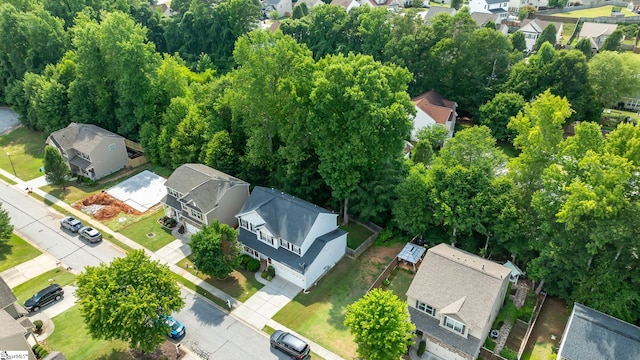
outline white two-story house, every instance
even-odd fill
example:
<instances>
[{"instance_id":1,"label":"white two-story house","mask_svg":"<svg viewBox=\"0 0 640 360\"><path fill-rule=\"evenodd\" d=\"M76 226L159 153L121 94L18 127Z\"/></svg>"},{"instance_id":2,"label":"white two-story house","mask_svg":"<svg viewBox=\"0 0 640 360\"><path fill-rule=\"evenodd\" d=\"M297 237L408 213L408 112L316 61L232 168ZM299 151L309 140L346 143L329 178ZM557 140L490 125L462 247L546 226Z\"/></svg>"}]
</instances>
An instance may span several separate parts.
<instances>
[{"instance_id":1,"label":"white two-story house","mask_svg":"<svg viewBox=\"0 0 640 360\"><path fill-rule=\"evenodd\" d=\"M408 307L412 322L416 325L416 332L427 342L426 351L443 360L474 360L479 356L480 349L487 337L504 301L508 287L511 270L504 266L456 248L447 244L440 244L429 249L407 292Z\"/></svg>"},{"instance_id":2,"label":"white two-story house","mask_svg":"<svg viewBox=\"0 0 640 360\"><path fill-rule=\"evenodd\" d=\"M411 99L416 108L416 115L412 118L413 128L411 134L411 141L417 141L417 135L420 129L430 126L444 126L448 131L448 136L452 137L454 133L457 116L457 103L447 99L437 92L432 90Z\"/></svg>"},{"instance_id":3,"label":"white two-story house","mask_svg":"<svg viewBox=\"0 0 640 360\"><path fill-rule=\"evenodd\" d=\"M508 17L509 0L469 0L469 11L471 14L476 13L490 13L498 16L496 22L499 25L504 19L505 21Z\"/></svg>"},{"instance_id":4,"label":"white two-story house","mask_svg":"<svg viewBox=\"0 0 640 360\"><path fill-rule=\"evenodd\" d=\"M272 265L277 275L305 290L313 286L317 280L332 268L345 255L347 233L337 227L337 215L315 205L275 189L255 187L250 196L238 214L239 232L238 240L243 244L243 252L262 261L264 265Z\"/></svg>"}]
</instances>

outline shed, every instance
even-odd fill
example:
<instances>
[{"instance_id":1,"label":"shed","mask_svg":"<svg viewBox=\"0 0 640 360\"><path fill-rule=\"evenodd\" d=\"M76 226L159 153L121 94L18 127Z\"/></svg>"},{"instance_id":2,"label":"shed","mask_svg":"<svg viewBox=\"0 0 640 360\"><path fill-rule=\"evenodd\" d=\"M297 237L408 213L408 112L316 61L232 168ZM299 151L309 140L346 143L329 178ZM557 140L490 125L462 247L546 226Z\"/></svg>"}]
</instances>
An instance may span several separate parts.
<instances>
[{"instance_id":1,"label":"shed","mask_svg":"<svg viewBox=\"0 0 640 360\"><path fill-rule=\"evenodd\" d=\"M417 245L412 243L407 243L398 256L398 260L406 264L411 264L415 272L415 267L421 260L426 251L426 249L422 246Z\"/></svg>"},{"instance_id":2,"label":"shed","mask_svg":"<svg viewBox=\"0 0 640 360\"><path fill-rule=\"evenodd\" d=\"M514 264L510 261L504 262L504 266L510 269L511 271L510 278L510 280L513 284L517 284L520 276L524 276L525 273Z\"/></svg>"}]
</instances>

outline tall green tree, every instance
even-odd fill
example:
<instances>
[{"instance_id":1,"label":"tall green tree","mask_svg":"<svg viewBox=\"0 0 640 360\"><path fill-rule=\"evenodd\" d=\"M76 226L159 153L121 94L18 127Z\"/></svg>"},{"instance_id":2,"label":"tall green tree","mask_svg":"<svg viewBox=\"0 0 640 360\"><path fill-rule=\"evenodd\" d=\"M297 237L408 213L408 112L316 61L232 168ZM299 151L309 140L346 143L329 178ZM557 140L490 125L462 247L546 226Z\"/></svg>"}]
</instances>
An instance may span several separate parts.
<instances>
[{"instance_id":1,"label":"tall green tree","mask_svg":"<svg viewBox=\"0 0 640 360\"><path fill-rule=\"evenodd\" d=\"M610 107L625 97L633 97L640 93L640 79L637 75L640 64L640 60L631 53L621 53L610 51L602 51L597 54L589 61L588 68L589 81L592 86L599 103L606 107Z\"/></svg>"},{"instance_id":2,"label":"tall green tree","mask_svg":"<svg viewBox=\"0 0 640 360\"><path fill-rule=\"evenodd\" d=\"M539 50L544 43L548 41L554 47L557 41L556 33L557 35L557 30L554 24L551 23L545 27L539 37L538 37L534 46L534 50Z\"/></svg>"},{"instance_id":3,"label":"tall green tree","mask_svg":"<svg viewBox=\"0 0 640 360\"><path fill-rule=\"evenodd\" d=\"M216 220L209 225L204 225L200 231L192 235L189 245L192 250L193 260L199 271L220 279L226 278L239 264L242 249L240 244L237 240L237 231L231 227Z\"/></svg>"},{"instance_id":4,"label":"tall green tree","mask_svg":"<svg viewBox=\"0 0 640 360\"><path fill-rule=\"evenodd\" d=\"M520 94L509 92L503 92L495 95L493 99L484 104L480 108L480 124L484 125L491 129L492 136L501 141L512 141L516 134L507 127L511 117L516 116L523 108L525 104L525 100Z\"/></svg>"},{"instance_id":5,"label":"tall green tree","mask_svg":"<svg viewBox=\"0 0 640 360\"><path fill-rule=\"evenodd\" d=\"M223 131L216 132L206 145L204 163L209 166L226 173L232 173L236 165L239 161L239 158L233 148L229 132L222 130Z\"/></svg>"},{"instance_id":6,"label":"tall green tree","mask_svg":"<svg viewBox=\"0 0 640 360\"><path fill-rule=\"evenodd\" d=\"M316 129L311 134L314 148L320 160L318 171L332 191L332 197L342 202L343 222L348 223L348 212L349 200L356 188L362 183L364 174L370 174L372 170L402 156L403 140L408 137L411 125L408 118L415 110L406 91L410 76L407 70L391 65L382 65L369 56L351 54L347 56L329 56L319 61L315 76L314 87L310 97L311 104L310 127Z\"/></svg>"},{"instance_id":7,"label":"tall green tree","mask_svg":"<svg viewBox=\"0 0 640 360\"><path fill-rule=\"evenodd\" d=\"M14 227L11 223L11 219L9 215L6 210L0 208L0 244L5 243L10 239L13 232Z\"/></svg>"},{"instance_id":8,"label":"tall green tree","mask_svg":"<svg viewBox=\"0 0 640 360\"><path fill-rule=\"evenodd\" d=\"M521 52L525 50L526 50L526 42L523 31L517 31L512 34L511 34L509 38L512 44L514 49Z\"/></svg>"},{"instance_id":9,"label":"tall green tree","mask_svg":"<svg viewBox=\"0 0 640 360\"><path fill-rule=\"evenodd\" d=\"M69 167L57 148L48 145L45 147L44 158L44 169L47 182L53 185L62 186L63 190L66 188L66 185L70 176L70 172Z\"/></svg>"},{"instance_id":10,"label":"tall green tree","mask_svg":"<svg viewBox=\"0 0 640 360\"><path fill-rule=\"evenodd\" d=\"M412 235L416 235L422 237L426 236L431 228L437 225L432 217L434 205L431 195L431 190L435 185L435 180L432 173L426 169L425 165L420 162L411 167L407 176L395 189L397 200L392 204L393 224L402 230Z\"/></svg>"},{"instance_id":11,"label":"tall green tree","mask_svg":"<svg viewBox=\"0 0 640 360\"><path fill-rule=\"evenodd\" d=\"M410 321L406 303L400 300L393 292L379 289L373 289L357 301L347 306L344 323L350 330L351 334L355 336L355 341L358 345L358 354L361 358L373 360L395 359L406 353L407 349L412 343L412 333L415 329L415 325Z\"/></svg>"},{"instance_id":12,"label":"tall green tree","mask_svg":"<svg viewBox=\"0 0 640 360\"><path fill-rule=\"evenodd\" d=\"M586 37L579 40L574 48L582 52L589 61L593 57L593 52L591 42L589 38Z\"/></svg>"},{"instance_id":13,"label":"tall green tree","mask_svg":"<svg viewBox=\"0 0 640 360\"><path fill-rule=\"evenodd\" d=\"M599 51L620 51L622 42L624 36L621 29L617 29L610 34L605 40Z\"/></svg>"},{"instance_id":14,"label":"tall green tree","mask_svg":"<svg viewBox=\"0 0 640 360\"><path fill-rule=\"evenodd\" d=\"M132 348L148 353L156 349L166 340L166 336L170 329L162 317L177 311L185 305L174 276L167 266L151 260L142 250L135 250L128 253L126 257L116 258L109 264L103 264L96 266L88 266L82 274L78 275L76 295L82 316L89 334L95 339L128 341Z\"/></svg>"}]
</instances>

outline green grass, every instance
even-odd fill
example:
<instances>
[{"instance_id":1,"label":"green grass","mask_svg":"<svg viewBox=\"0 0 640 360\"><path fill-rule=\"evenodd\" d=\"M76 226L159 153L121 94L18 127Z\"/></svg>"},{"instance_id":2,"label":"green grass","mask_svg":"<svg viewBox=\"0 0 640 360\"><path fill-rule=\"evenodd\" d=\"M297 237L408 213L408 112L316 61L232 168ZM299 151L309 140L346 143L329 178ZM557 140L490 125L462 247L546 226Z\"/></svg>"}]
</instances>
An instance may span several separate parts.
<instances>
[{"instance_id":1,"label":"green grass","mask_svg":"<svg viewBox=\"0 0 640 360\"><path fill-rule=\"evenodd\" d=\"M603 117L607 117L614 118L619 120L623 120L627 117L631 117L632 120L636 122L640 121L640 116L637 112L621 110L607 109L602 113ZM609 111L608 113L606 112Z\"/></svg>"},{"instance_id":2,"label":"green grass","mask_svg":"<svg viewBox=\"0 0 640 360\"><path fill-rule=\"evenodd\" d=\"M563 17L574 17L576 18L581 17L586 18L603 17L607 17L611 15L611 11L614 6L608 5L610 6L605 6L587 9L566 12L554 14L554 16ZM627 16L637 16L637 15L625 8L622 8L622 12Z\"/></svg>"},{"instance_id":3,"label":"green grass","mask_svg":"<svg viewBox=\"0 0 640 360\"><path fill-rule=\"evenodd\" d=\"M99 359L105 360L110 359L133 359L129 352L129 347L127 343L122 341L114 341L96 340L91 338L88 333L78 306L76 305L59 315L53 318L55 329L53 333L45 340L44 345L50 351L60 351L67 359L72 360Z\"/></svg>"},{"instance_id":4,"label":"green grass","mask_svg":"<svg viewBox=\"0 0 640 360\"><path fill-rule=\"evenodd\" d=\"M348 232L347 241L347 246L350 248L355 250L361 244L369 238L373 234L370 230L363 226L355 222L351 221L347 226L341 225L340 227L341 229Z\"/></svg>"},{"instance_id":5,"label":"green grass","mask_svg":"<svg viewBox=\"0 0 640 360\"><path fill-rule=\"evenodd\" d=\"M0 136L0 167L8 172L13 174L15 168L15 174L22 180L30 180L44 175L39 170L43 165L45 143L46 139L45 135L41 132L29 130L25 127L20 127L4 135ZM10 157L5 154L9 153ZM13 162L13 169L11 164Z\"/></svg>"},{"instance_id":6,"label":"green grass","mask_svg":"<svg viewBox=\"0 0 640 360\"><path fill-rule=\"evenodd\" d=\"M26 282L15 287L12 290L18 301L21 304L36 293L49 285L49 279L55 279L55 282L61 286L72 284L75 282L75 275L67 270L55 269L44 273L36 277L31 279Z\"/></svg>"},{"instance_id":7,"label":"green grass","mask_svg":"<svg viewBox=\"0 0 640 360\"><path fill-rule=\"evenodd\" d=\"M555 360L557 356L553 351L553 345L550 343L535 343L533 350L529 351L523 353L521 360Z\"/></svg>"},{"instance_id":8,"label":"green grass","mask_svg":"<svg viewBox=\"0 0 640 360\"><path fill-rule=\"evenodd\" d=\"M176 264L180 267L185 269L191 273L241 302L244 302L264 286L264 285L256 280L253 272L250 272L242 269L234 270L226 279L222 280L213 278L201 272L196 273L192 262L189 258L185 258ZM187 268L187 263L190 268Z\"/></svg>"},{"instance_id":9,"label":"green grass","mask_svg":"<svg viewBox=\"0 0 640 360\"><path fill-rule=\"evenodd\" d=\"M576 27L576 24L572 23L563 23L563 30L561 36L562 36L561 43L565 44L569 44L568 43Z\"/></svg>"},{"instance_id":10,"label":"green grass","mask_svg":"<svg viewBox=\"0 0 640 360\"><path fill-rule=\"evenodd\" d=\"M206 291L201 287L196 285L180 275L174 274L179 283L180 283L187 288L190 289L200 295L205 297L222 308L226 309L227 305L226 304L226 299L221 299Z\"/></svg>"},{"instance_id":11,"label":"green grass","mask_svg":"<svg viewBox=\"0 0 640 360\"><path fill-rule=\"evenodd\" d=\"M356 260L344 258L319 282L318 286L312 288L309 294L301 293L273 317L274 320L293 330L346 359L358 358L356 352L357 347L347 327L343 323L346 306L354 302L364 295L366 291L390 260L386 258L374 261L368 254L377 247L375 246L368 250Z\"/></svg>"},{"instance_id":12,"label":"green grass","mask_svg":"<svg viewBox=\"0 0 640 360\"><path fill-rule=\"evenodd\" d=\"M158 210L150 214L139 217L137 221L119 230L120 233L148 249L154 252L177 239L171 234L171 231L165 228L158 223L157 220L164 215L163 209L159 208ZM119 219L121 217L116 215L115 219ZM113 229L113 223L109 227ZM153 233L153 236L147 236Z\"/></svg>"},{"instance_id":13,"label":"green grass","mask_svg":"<svg viewBox=\"0 0 640 360\"><path fill-rule=\"evenodd\" d=\"M408 272L404 270L399 270L395 276L391 281L390 285L387 288L387 290L390 290L403 301L406 301L406 293L415 275Z\"/></svg>"},{"instance_id":14,"label":"green grass","mask_svg":"<svg viewBox=\"0 0 640 360\"><path fill-rule=\"evenodd\" d=\"M0 272L4 271L41 255L41 252L14 233L7 242L0 243Z\"/></svg>"}]
</instances>

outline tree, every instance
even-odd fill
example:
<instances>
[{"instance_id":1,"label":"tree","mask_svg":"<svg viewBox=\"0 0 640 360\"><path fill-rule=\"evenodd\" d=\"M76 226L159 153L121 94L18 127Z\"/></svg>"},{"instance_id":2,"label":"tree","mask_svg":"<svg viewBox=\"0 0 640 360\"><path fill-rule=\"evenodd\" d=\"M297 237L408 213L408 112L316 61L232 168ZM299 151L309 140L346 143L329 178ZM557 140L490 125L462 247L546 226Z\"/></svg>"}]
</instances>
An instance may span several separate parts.
<instances>
[{"instance_id":1,"label":"tree","mask_svg":"<svg viewBox=\"0 0 640 360\"><path fill-rule=\"evenodd\" d=\"M586 37L579 40L574 49L581 51L585 56L588 60L592 58L593 54L593 52L591 43L590 38Z\"/></svg>"},{"instance_id":2,"label":"tree","mask_svg":"<svg viewBox=\"0 0 640 360\"><path fill-rule=\"evenodd\" d=\"M549 0L549 6L551 7L564 8L567 4L569 0Z\"/></svg>"},{"instance_id":3,"label":"tree","mask_svg":"<svg viewBox=\"0 0 640 360\"><path fill-rule=\"evenodd\" d=\"M557 39L556 35L557 31L555 25L552 23L546 26L536 41L534 47L535 50L539 50L544 42L549 42L553 46L555 46Z\"/></svg>"},{"instance_id":4,"label":"tree","mask_svg":"<svg viewBox=\"0 0 640 360\"><path fill-rule=\"evenodd\" d=\"M237 164L239 160L232 146L232 142L229 133L225 130L216 132L206 145L206 148L204 154L204 163L209 166L225 173L232 173L236 164Z\"/></svg>"},{"instance_id":5,"label":"tree","mask_svg":"<svg viewBox=\"0 0 640 360\"><path fill-rule=\"evenodd\" d=\"M347 306L344 323L350 330L351 334L355 336L355 341L358 345L358 354L362 359L379 360L396 359L406 352L408 347L412 344L412 333L415 329L415 325L410 322L406 303L400 300L393 292L379 289L374 289L355 302Z\"/></svg>"},{"instance_id":6,"label":"tree","mask_svg":"<svg viewBox=\"0 0 640 360\"><path fill-rule=\"evenodd\" d=\"M209 225L203 225L201 230L191 236L189 244L192 250L193 260L199 271L220 279L226 278L239 263L240 257L242 250L241 246L237 240L237 231L229 226L216 220Z\"/></svg>"},{"instance_id":7,"label":"tree","mask_svg":"<svg viewBox=\"0 0 640 360\"><path fill-rule=\"evenodd\" d=\"M526 42L523 31L517 31L512 34L511 34L509 38L513 46L514 50L516 50L522 52L526 50Z\"/></svg>"},{"instance_id":8,"label":"tree","mask_svg":"<svg viewBox=\"0 0 640 360\"><path fill-rule=\"evenodd\" d=\"M66 162L56 147L48 145L45 147L44 158L44 164L45 176L48 183L55 185L62 186L63 190L66 189L66 185L70 175L70 170Z\"/></svg>"},{"instance_id":9,"label":"tree","mask_svg":"<svg viewBox=\"0 0 640 360\"><path fill-rule=\"evenodd\" d=\"M517 16L519 20L523 20L527 18L531 15L534 15L537 11L535 7L531 5L527 5L525 6L520 8L518 12Z\"/></svg>"},{"instance_id":10,"label":"tree","mask_svg":"<svg viewBox=\"0 0 640 360\"><path fill-rule=\"evenodd\" d=\"M13 232L14 227L10 221L10 217L6 210L0 208L0 244L7 242L10 238Z\"/></svg>"},{"instance_id":11,"label":"tree","mask_svg":"<svg viewBox=\"0 0 640 360\"><path fill-rule=\"evenodd\" d=\"M111 264L101 264L97 266L88 266L82 274L78 275L76 295L80 307L80 311L90 335L95 339L128 341L132 348L147 352L153 351L166 340L166 336L170 329L162 317L177 311L185 305L174 276L167 266L151 260L142 250L135 250L128 253L126 257L114 259Z\"/></svg>"},{"instance_id":12,"label":"tree","mask_svg":"<svg viewBox=\"0 0 640 360\"><path fill-rule=\"evenodd\" d=\"M454 9L459 10L463 3L463 0L452 0L450 6L450 7Z\"/></svg>"},{"instance_id":13,"label":"tree","mask_svg":"<svg viewBox=\"0 0 640 360\"><path fill-rule=\"evenodd\" d=\"M428 171L423 163L418 163L412 166L406 178L397 186L395 192L398 199L392 204L393 223L400 229L412 235L423 236L427 235L429 231L435 224L432 216L434 204L431 200L431 190L434 186L435 179L433 179L431 172Z\"/></svg>"},{"instance_id":14,"label":"tree","mask_svg":"<svg viewBox=\"0 0 640 360\"><path fill-rule=\"evenodd\" d=\"M292 17L294 19L299 19L303 17L304 15L302 8L300 6L296 6L293 8L293 12Z\"/></svg>"},{"instance_id":15,"label":"tree","mask_svg":"<svg viewBox=\"0 0 640 360\"><path fill-rule=\"evenodd\" d=\"M622 31L619 29L614 30L605 40L600 50L601 51L620 51L622 42L624 36Z\"/></svg>"},{"instance_id":16,"label":"tree","mask_svg":"<svg viewBox=\"0 0 640 360\"><path fill-rule=\"evenodd\" d=\"M592 58L588 64L588 73L590 83L600 104L606 107L610 107L625 97L631 97L640 94L640 78L637 77L637 73L640 66L640 59L632 53L620 53L612 51L601 51Z\"/></svg>"},{"instance_id":17,"label":"tree","mask_svg":"<svg viewBox=\"0 0 640 360\"><path fill-rule=\"evenodd\" d=\"M446 139L448 138L449 132L447 128L443 126L427 126L418 130L416 135L419 142L424 142L430 146L433 150L440 149L444 144Z\"/></svg>"},{"instance_id":18,"label":"tree","mask_svg":"<svg viewBox=\"0 0 640 360\"><path fill-rule=\"evenodd\" d=\"M491 129L492 136L501 141L513 141L515 134L513 130L508 129L507 125L512 117L517 115L523 108L525 104L525 100L520 94L509 92L499 93L491 100L480 107L480 124L484 125Z\"/></svg>"},{"instance_id":19,"label":"tree","mask_svg":"<svg viewBox=\"0 0 640 360\"><path fill-rule=\"evenodd\" d=\"M496 147L496 140L491 136L491 132L489 128L485 126L475 126L459 131L456 136L448 140L446 145L441 150L436 162L447 167L452 167L459 165L467 169L478 169L488 177L493 177L500 168L504 167L507 159L506 155L500 149Z\"/></svg>"}]
</instances>

